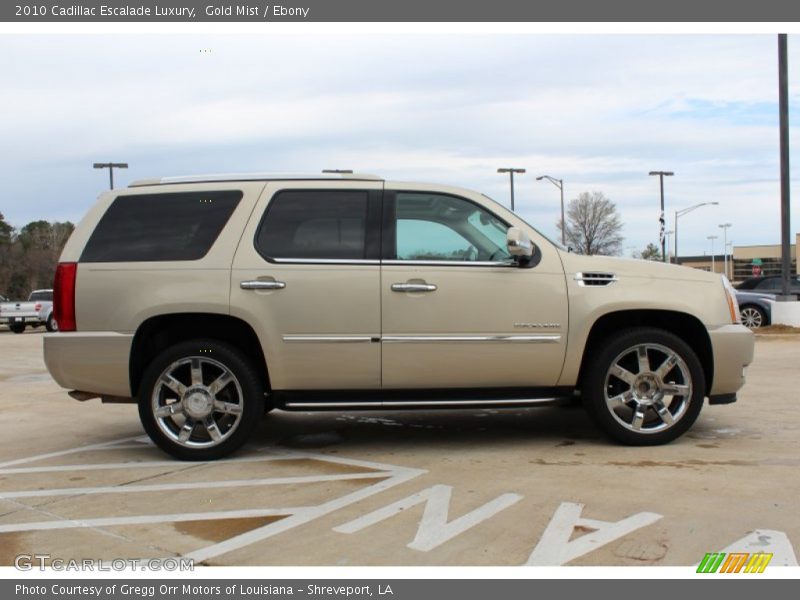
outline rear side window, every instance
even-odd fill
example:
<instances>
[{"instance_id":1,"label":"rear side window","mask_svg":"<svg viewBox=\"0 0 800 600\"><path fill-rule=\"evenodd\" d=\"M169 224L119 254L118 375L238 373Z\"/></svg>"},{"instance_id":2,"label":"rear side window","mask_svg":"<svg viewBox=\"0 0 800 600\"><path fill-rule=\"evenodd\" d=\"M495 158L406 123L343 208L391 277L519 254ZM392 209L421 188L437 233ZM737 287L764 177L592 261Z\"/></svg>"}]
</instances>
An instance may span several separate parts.
<instances>
[{"instance_id":1,"label":"rear side window","mask_svg":"<svg viewBox=\"0 0 800 600\"><path fill-rule=\"evenodd\" d=\"M242 197L240 190L222 191L148 194L119 196L113 201L93 232L80 258L81 262L186 261L200 259L207 253L215 241Z\"/></svg>"},{"instance_id":2,"label":"rear side window","mask_svg":"<svg viewBox=\"0 0 800 600\"><path fill-rule=\"evenodd\" d=\"M279 192L270 202L257 234L255 243L259 253L266 258L289 259L358 260L366 258L366 236L368 201L368 191L356 191L296 190Z\"/></svg>"}]
</instances>

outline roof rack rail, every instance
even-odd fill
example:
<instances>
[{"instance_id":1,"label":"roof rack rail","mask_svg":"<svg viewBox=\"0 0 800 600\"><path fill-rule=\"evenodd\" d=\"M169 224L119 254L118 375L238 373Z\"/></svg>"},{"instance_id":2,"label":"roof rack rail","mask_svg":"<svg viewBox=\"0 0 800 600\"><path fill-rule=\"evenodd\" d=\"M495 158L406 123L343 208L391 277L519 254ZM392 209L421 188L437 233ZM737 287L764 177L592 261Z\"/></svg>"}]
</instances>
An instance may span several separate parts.
<instances>
[{"instance_id":1,"label":"roof rack rail","mask_svg":"<svg viewBox=\"0 0 800 600\"><path fill-rule=\"evenodd\" d=\"M239 181L261 181L284 180L337 180L342 179L368 181L383 181L383 178L377 175L347 172L302 173L241 173L200 175L154 178L137 180L130 183L128 187L135 187L192 183Z\"/></svg>"}]
</instances>

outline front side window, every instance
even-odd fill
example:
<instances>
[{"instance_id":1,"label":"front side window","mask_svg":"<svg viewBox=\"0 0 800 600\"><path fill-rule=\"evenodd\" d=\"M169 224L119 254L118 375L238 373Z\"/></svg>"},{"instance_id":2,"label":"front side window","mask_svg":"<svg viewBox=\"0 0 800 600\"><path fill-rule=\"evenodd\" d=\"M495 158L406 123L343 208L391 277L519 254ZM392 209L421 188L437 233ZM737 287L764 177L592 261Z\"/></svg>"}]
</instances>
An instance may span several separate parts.
<instances>
[{"instance_id":1,"label":"front side window","mask_svg":"<svg viewBox=\"0 0 800 600\"><path fill-rule=\"evenodd\" d=\"M506 246L506 233L509 226L485 209L465 199L449 195L419 192L398 192L396 196L396 260L423 261L429 260L463 262L494 262L505 261L511 258Z\"/></svg>"},{"instance_id":2,"label":"front side window","mask_svg":"<svg viewBox=\"0 0 800 600\"><path fill-rule=\"evenodd\" d=\"M279 192L270 202L256 237L256 248L264 258L279 259L361 260L366 258L366 235L368 191L291 190Z\"/></svg>"}]
</instances>

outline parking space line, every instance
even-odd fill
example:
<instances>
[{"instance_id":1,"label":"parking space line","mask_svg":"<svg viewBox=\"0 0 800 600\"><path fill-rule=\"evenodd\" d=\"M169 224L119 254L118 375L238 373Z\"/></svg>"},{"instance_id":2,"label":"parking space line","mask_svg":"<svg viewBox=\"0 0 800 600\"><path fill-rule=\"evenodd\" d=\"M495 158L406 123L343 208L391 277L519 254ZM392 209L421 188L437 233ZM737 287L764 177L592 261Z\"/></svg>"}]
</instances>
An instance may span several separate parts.
<instances>
[{"instance_id":1,"label":"parking space line","mask_svg":"<svg viewBox=\"0 0 800 600\"><path fill-rule=\"evenodd\" d=\"M129 442L140 438L142 436L134 436L123 439L77 447L71 449L43 454L4 462L0 464L0 468L4 468L20 464L24 464L46 459L60 457L85 451L91 451L95 450L108 449L117 445Z\"/></svg>"},{"instance_id":2,"label":"parking space line","mask_svg":"<svg viewBox=\"0 0 800 600\"><path fill-rule=\"evenodd\" d=\"M82 519L64 519L55 514L53 521L40 521L0 525L0 533L86 528L105 534L112 534L103 527L187 521L202 521L241 518L278 516L283 518L220 542L199 549L185 556L201 561L236 550L299 526L339 509L406 482L427 471L364 460L285 449L256 448L257 455L218 461L193 462L191 466L208 465L219 466L248 463L302 459L368 469L366 472L320 475L277 477L270 478L146 485L127 485L0 492L0 498L14 502L21 498L56 496L75 496L110 493L117 494L244 487L287 484L300 484L354 480L377 480L373 484L315 506L265 508L162 515L155 514L120 517L101 517ZM120 449L124 447L140 447L129 442L142 440L141 436L91 445L0 463L0 474L8 476L36 473L138 469L144 467L168 468L186 465L178 461L122 462L44 466L40 467L15 467L37 461L82 452Z\"/></svg>"},{"instance_id":3,"label":"parking space line","mask_svg":"<svg viewBox=\"0 0 800 600\"><path fill-rule=\"evenodd\" d=\"M287 507L285 508L238 510L156 515L141 515L121 517L82 519L69 519L5 525L0 525L0 533L5 533L77 528L91 528L151 524L203 520L213 520L251 518L271 516L283 516L302 513L308 507Z\"/></svg>"},{"instance_id":4,"label":"parking space line","mask_svg":"<svg viewBox=\"0 0 800 600\"><path fill-rule=\"evenodd\" d=\"M284 477L255 479L194 482L169 484L135 485L123 485L96 487L90 487L64 488L7 492L0 492L0 499L10 499L100 494L121 494L186 490L260 486L323 482L362 479L386 478L392 476L391 472L366 472L329 475Z\"/></svg>"},{"instance_id":5,"label":"parking space line","mask_svg":"<svg viewBox=\"0 0 800 600\"><path fill-rule=\"evenodd\" d=\"M284 532L369 497L406 482L426 472L425 470L397 467L391 477L380 482L320 505L308 509L281 520L233 537L226 540L189 553L183 556L200 562L240 549Z\"/></svg>"},{"instance_id":6,"label":"parking space line","mask_svg":"<svg viewBox=\"0 0 800 600\"><path fill-rule=\"evenodd\" d=\"M194 461L190 463L183 463L175 460L161 461L122 462L76 465L63 465L39 467L22 467L6 469L0 468L0 475L9 475L64 472L101 470L122 469L175 467L179 465L201 466L208 465L223 466L234 463L260 462L294 460L299 457L294 454L281 454L269 455L265 454L260 456L251 456L234 459L226 459L214 461ZM113 446L113 450L120 449L130 446Z\"/></svg>"}]
</instances>

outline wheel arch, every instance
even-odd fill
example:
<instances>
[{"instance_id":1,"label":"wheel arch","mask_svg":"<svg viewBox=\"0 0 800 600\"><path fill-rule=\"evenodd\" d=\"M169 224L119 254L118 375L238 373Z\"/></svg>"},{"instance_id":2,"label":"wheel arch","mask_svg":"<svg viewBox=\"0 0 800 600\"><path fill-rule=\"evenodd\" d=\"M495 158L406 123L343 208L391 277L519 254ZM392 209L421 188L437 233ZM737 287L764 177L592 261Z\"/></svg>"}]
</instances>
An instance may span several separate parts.
<instances>
[{"instance_id":1,"label":"wheel arch","mask_svg":"<svg viewBox=\"0 0 800 600\"><path fill-rule=\"evenodd\" d=\"M193 339L211 339L230 344L240 350L253 362L253 366L257 369L267 389L269 390L269 375L264 353L257 335L250 325L241 319L228 315L209 313L183 313L154 316L146 320L138 327L133 339L130 355L129 372L131 392L135 398L138 393L143 375L149 363L163 350L176 344Z\"/></svg>"},{"instance_id":2,"label":"wheel arch","mask_svg":"<svg viewBox=\"0 0 800 600\"><path fill-rule=\"evenodd\" d=\"M637 327L654 327L670 332L684 340L696 353L702 366L705 378L705 396L712 390L714 370L712 344L707 330L700 320L689 314L677 311L661 310L623 310L605 314L598 318L592 326L585 345L578 377L577 388L581 387L592 358L604 341L609 336L622 330Z\"/></svg>"}]
</instances>

